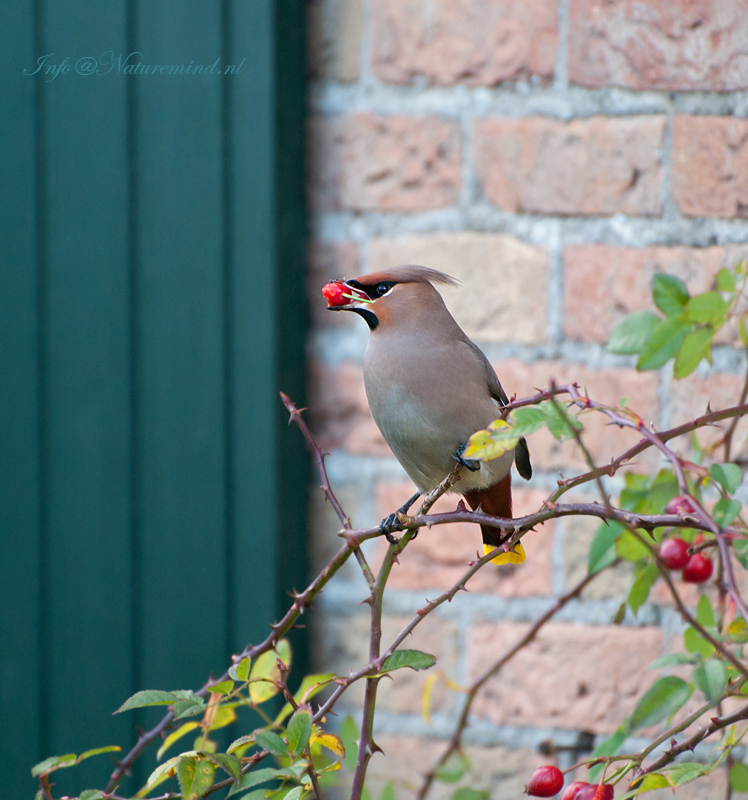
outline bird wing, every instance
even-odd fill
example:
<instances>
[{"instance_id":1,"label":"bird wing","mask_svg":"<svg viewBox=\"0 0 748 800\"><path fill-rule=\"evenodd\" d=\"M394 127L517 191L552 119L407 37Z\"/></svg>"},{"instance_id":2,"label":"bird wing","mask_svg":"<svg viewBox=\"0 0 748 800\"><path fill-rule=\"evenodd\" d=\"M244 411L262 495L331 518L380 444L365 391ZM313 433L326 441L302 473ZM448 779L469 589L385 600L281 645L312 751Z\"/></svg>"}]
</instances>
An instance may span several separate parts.
<instances>
[{"instance_id":1,"label":"bird wing","mask_svg":"<svg viewBox=\"0 0 748 800\"><path fill-rule=\"evenodd\" d=\"M492 365L481 349L469 338L465 337L465 343L482 366L485 373L489 395L502 406L508 405L509 401L507 396ZM515 463L520 476L528 481L532 476L532 468L529 451L526 440L522 436L515 447Z\"/></svg>"}]
</instances>

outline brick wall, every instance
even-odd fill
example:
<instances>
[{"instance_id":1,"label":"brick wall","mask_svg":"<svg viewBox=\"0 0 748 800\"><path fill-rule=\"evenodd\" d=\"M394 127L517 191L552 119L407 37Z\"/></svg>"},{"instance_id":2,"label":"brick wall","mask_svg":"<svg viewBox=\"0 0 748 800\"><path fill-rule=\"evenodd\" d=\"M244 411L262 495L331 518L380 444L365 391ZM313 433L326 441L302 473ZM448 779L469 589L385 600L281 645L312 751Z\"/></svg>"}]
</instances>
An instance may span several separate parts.
<instances>
[{"instance_id":1,"label":"brick wall","mask_svg":"<svg viewBox=\"0 0 748 800\"><path fill-rule=\"evenodd\" d=\"M595 397L616 402L624 395L660 428L737 399L746 359L726 343L715 351L715 369L700 368L691 390L672 381L671 372L637 374L631 360L606 354L604 344L618 318L649 303L649 282L654 271L674 272L702 292L717 269L748 253L748 13L735 0L672 0L656 3L588 0L314 0L310 4L310 66L309 193L311 205L310 296L314 326L310 339L311 415L339 497L356 525L371 525L400 504L413 490L369 417L360 365L369 330L358 317L325 313L319 289L329 278L349 277L399 263L419 263L446 271L464 283L443 293L457 320L491 358L508 393L526 394L550 381L579 380ZM618 628L610 623L630 576L626 568L592 586L515 662L485 689L466 736L476 781L498 798L516 798L533 767L548 760L535 751L542 740L569 745L583 727L605 735L632 708L642 688L641 670L675 643L681 625L668 605L650 604ZM525 538L528 560L522 567L485 570L475 578L470 592L423 622L411 644L435 654L444 677L464 684L499 655L555 598L583 575L587 547L596 526L588 521L558 521ZM449 735L461 697L439 685L430 724L421 717L420 696L427 675L405 672L383 686L376 738L387 754L372 761L373 786L393 778L398 798L408 796ZM393 633L424 603L456 580L478 548L479 531L454 525L425 532L406 550L392 576L386 632ZM348 672L366 660L365 584L354 566L324 594L315 618L317 666ZM517 513L535 511L562 471L567 475L584 465L574 448L541 438L531 440L535 476L529 485L515 477ZM338 545L337 521L316 491L312 495L315 566ZM591 425L590 444L596 459L621 452L631 440L603 425ZM677 797L714 797L725 776L682 788ZM382 544L368 550L377 562ZM348 708L361 698L352 691Z\"/></svg>"}]
</instances>

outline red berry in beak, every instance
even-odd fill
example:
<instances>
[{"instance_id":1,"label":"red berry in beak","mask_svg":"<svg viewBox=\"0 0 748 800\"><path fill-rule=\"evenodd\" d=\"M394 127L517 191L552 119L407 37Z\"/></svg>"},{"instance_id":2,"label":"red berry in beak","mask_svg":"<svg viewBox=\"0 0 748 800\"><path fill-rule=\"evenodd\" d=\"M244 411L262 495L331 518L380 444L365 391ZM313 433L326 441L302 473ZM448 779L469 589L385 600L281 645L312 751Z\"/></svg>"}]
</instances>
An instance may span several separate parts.
<instances>
[{"instance_id":1,"label":"red berry in beak","mask_svg":"<svg viewBox=\"0 0 748 800\"><path fill-rule=\"evenodd\" d=\"M677 537L665 540L660 548L660 557L667 567L672 570L683 569L687 564L689 560L688 551L688 544L683 540Z\"/></svg>"},{"instance_id":2,"label":"red berry in beak","mask_svg":"<svg viewBox=\"0 0 748 800\"><path fill-rule=\"evenodd\" d=\"M690 557L682 573L684 582L695 583L703 583L711 577L713 570L713 565L710 559L700 553L696 553Z\"/></svg>"},{"instance_id":3,"label":"red berry in beak","mask_svg":"<svg viewBox=\"0 0 748 800\"><path fill-rule=\"evenodd\" d=\"M557 767L553 766L544 766L537 769L531 776L526 788L526 794L537 797L552 797L560 791L563 785L563 775Z\"/></svg>"},{"instance_id":4,"label":"red berry in beak","mask_svg":"<svg viewBox=\"0 0 748 800\"><path fill-rule=\"evenodd\" d=\"M343 283L337 282L328 282L322 289L322 293L326 300L329 308L346 305L350 302L349 298L343 296L349 293L348 289Z\"/></svg>"}]
</instances>

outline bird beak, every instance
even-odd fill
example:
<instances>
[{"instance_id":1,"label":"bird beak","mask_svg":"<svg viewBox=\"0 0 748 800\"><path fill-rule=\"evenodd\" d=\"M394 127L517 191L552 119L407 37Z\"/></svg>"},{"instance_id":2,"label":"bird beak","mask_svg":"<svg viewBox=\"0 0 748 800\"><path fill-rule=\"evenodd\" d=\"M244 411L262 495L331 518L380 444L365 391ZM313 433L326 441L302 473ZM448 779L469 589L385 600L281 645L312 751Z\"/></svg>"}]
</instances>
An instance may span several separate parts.
<instances>
[{"instance_id":1,"label":"bird beak","mask_svg":"<svg viewBox=\"0 0 748 800\"><path fill-rule=\"evenodd\" d=\"M365 293L342 280L328 282L322 289L322 293L328 304L328 310L351 310L365 307L373 302Z\"/></svg>"}]
</instances>

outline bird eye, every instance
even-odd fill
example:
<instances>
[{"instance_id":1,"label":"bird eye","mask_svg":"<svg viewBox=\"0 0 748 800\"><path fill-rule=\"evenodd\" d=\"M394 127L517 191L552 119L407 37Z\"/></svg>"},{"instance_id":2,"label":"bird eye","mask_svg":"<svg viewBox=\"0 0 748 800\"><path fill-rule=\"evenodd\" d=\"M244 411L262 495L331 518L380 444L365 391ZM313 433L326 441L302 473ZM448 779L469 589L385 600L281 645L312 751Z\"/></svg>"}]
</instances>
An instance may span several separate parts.
<instances>
[{"instance_id":1,"label":"bird eye","mask_svg":"<svg viewBox=\"0 0 748 800\"><path fill-rule=\"evenodd\" d=\"M384 282L379 284L378 284L376 288L376 292L378 296L382 296L386 294L394 284L389 282Z\"/></svg>"}]
</instances>

